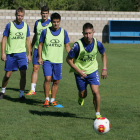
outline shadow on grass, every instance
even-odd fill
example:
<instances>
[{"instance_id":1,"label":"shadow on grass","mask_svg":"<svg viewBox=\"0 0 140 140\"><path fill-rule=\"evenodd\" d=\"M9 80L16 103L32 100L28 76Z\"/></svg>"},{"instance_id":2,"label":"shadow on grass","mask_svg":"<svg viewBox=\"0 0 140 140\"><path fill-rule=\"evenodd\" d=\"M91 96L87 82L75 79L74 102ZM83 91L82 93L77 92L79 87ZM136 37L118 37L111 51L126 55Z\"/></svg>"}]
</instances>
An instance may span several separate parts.
<instances>
[{"instance_id":1,"label":"shadow on grass","mask_svg":"<svg viewBox=\"0 0 140 140\"><path fill-rule=\"evenodd\" d=\"M19 88L6 88L6 90L10 90L17 91L19 92ZM25 92L28 92L28 90L25 90ZM1 88L1 87L0 86L0 88Z\"/></svg>"},{"instance_id":2,"label":"shadow on grass","mask_svg":"<svg viewBox=\"0 0 140 140\"><path fill-rule=\"evenodd\" d=\"M8 95L4 95L3 99L10 100L8 101L16 102L25 103L31 105L36 105L41 103L42 105L43 103L43 101L41 100L31 99L27 99L27 101L20 101L19 98L13 98Z\"/></svg>"},{"instance_id":3,"label":"shadow on grass","mask_svg":"<svg viewBox=\"0 0 140 140\"><path fill-rule=\"evenodd\" d=\"M20 89L18 88L6 88L6 90L18 91L18 93ZM25 93L28 93L30 91L28 90L24 90ZM44 93L43 89L42 91L38 91L36 92L41 92L42 93L43 92ZM1 88L1 87L0 86L0 88Z\"/></svg>"},{"instance_id":4,"label":"shadow on grass","mask_svg":"<svg viewBox=\"0 0 140 140\"><path fill-rule=\"evenodd\" d=\"M95 118L91 118L81 117L77 117L76 114L66 112L62 112L54 111L56 112L48 111L44 111L40 112L42 111L29 110L30 113L34 115L37 114L35 115L44 116L48 116L61 117L70 117L82 119L88 119L95 120Z\"/></svg>"}]
</instances>

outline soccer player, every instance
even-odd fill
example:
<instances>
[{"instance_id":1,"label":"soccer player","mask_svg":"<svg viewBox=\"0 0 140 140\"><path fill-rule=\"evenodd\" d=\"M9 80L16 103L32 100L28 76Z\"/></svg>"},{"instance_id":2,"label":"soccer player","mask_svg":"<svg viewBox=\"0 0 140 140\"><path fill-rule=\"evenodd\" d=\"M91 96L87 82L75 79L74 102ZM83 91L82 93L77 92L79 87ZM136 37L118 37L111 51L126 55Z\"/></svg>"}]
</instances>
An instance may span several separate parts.
<instances>
[{"instance_id":1,"label":"soccer player","mask_svg":"<svg viewBox=\"0 0 140 140\"><path fill-rule=\"evenodd\" d=\"M52 20L48 19L49 14L49 10L48 6L43 6L41 9L41 13L42 19L36 21L34 27L34 34L35 32L32 42L32 49L35 44L35 47L33 57L33 69L31 83L31 90L25 95L34 95L36 94L35 89L38 78L38 73L40 65L39 64L37 61L38 61L38 49L39 41L42 30L52 26L51 21Z\"/></svg>"},{"instance_id":2,"label":"soccer player","mask_svg":"<svg viewBox=\"0 0 140 140\"><path fill-rule=\"evenodd\" d=\"M20 89L19 100L24 100L25 102L26 98L24 96L24 91L26 83L26 76L27 62L30 63L31 59L31 46L30 37L30 33L28 25L24 22L22 21L24 17L25 13L25 12L24 8L20 7L18 7L15 14L16 18L15 20L7 24L3 34L2 43L2 55L1 57L2 61L5 61L5 75L2 82L2 88L0 94L0 98L2 99L5 93L5 90L8 83L10 77L12 73L12 71L17 71L19 68L21 77L20 82ZM28 55L26 58L26 44L27 46L28 51ZM5 53L6 50L6 55Z\"/></svg>"},{"instance_id":3,"label":"soccer player","mask_svg":"<svg viewBox=\"0 0 140 140\"><path fill-rule=\"evenodd\" d=\"M44 84L45 100L44 107L49 107L49 105L53 105L53 106L57 105L55 99L57 92L58 88L59 80L62 79L62 71L63 55L64 45L68 53L70 50L69 42L69 38L67 32L63 28L59 27L61 19L61 17L58 13L54 13L51 15L51 19L52 27L46 28L48 29L43 30L40 37L38 50L39 56L38 62L39 64L43 64L43 70L45 78ZM51 100L49 100L49 94L51 78L53 80L52 91Z\"/></svg>"},{"instance_id":4,"label":"soccer player","mask_svg":"<svg viewBox=\"0 0 140 140\"><path fill-rule=\"evenodd\" d=\"M101 100L99 92L99 79L98 68L98 64L96 58L98 50L99 51L102 57L103 65L101 77L102 79L106 79L107 77L107 59L105 51L105 49L102 44L103 43L99 42L96 38L93 38L94 32L93 25L90 23L85 23L83 26L83 38L79 39L78 41L74 43L72 48L68 54L67 59L68 64L71 66L70 72L74 72L76 81L77 87L79 91L78 96L79 94L78 102L81 107L84 103L84 98L86 98L87 94L87 85L90 84L93 96L93 103L95 108L96 114L95 113L96 118L97 118L101 117L100 112L100 100Z\"/></svg>"}]
</instances>

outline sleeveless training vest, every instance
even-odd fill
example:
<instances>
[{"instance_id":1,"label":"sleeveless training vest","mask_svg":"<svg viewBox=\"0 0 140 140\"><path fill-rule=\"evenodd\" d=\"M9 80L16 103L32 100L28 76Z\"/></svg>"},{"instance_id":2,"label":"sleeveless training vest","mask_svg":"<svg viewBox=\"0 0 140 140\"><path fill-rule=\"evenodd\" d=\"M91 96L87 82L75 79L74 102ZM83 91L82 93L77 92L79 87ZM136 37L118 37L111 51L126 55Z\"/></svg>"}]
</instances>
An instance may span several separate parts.
<instances>
[{"instance_id":1,"label":"sleeveless training vest","mask_svg":"<svg viewBox=\"0 0 140 140\"><path fill-rule=\"evenodd\" d=\"M51 33L50 28L47 28L45 41L44 42L42 50L42 57L43 61L46 61L47 60L53 63L63 63L63 59L64 43L64 29L61 28L61 30L59 34L60 35L55 36Z\"/></svg>"}]
</instances>

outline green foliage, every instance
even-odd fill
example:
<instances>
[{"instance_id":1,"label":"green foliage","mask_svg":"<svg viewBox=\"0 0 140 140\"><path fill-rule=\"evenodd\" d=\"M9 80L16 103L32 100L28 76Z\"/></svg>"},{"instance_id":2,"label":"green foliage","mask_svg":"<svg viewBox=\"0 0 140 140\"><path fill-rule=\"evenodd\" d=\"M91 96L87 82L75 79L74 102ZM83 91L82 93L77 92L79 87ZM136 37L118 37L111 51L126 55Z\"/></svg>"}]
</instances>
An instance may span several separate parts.
<instances>
[{"instance_id":1,"label":"green foliage","mask_svg":"<svg viewBox=\"0 0 140 140\"><path fill-rule=\"evenodd\" d=\"M0 0L0 9L15 9L20 6L25 8L27 10L40 10L41 7L45 5L48 5L51 11L52 10L65 10L86 11L140 11L140 1L138 0L102 0L66 0L10 0L4 1Z\"/></svg>"}]
</instances>

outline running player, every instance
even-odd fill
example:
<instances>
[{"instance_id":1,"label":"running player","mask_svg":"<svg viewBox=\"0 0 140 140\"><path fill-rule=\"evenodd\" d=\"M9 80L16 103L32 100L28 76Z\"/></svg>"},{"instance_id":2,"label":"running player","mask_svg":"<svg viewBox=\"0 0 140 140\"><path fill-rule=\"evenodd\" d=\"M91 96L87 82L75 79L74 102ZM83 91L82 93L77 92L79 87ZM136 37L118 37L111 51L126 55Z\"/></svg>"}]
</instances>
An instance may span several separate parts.
<instances>
[{"instance_id":1,"label":"running player","mask_svg":"<svg viewBox=\"0 0 140 140\"><path fill-rule=\"evenodd\" d=\"M42 31L41 36L39 42L40 42L39 45L38 49L39 57L38 62L39 64L43 64L43 68L45 79L44 83L45 99L44 107L49 107L49 105L53 105L53 106L57 105L55 99L57 92L58 88L59 80L62 79L62 71L63 55L64 45L68 53L70 50L69 42L69 38L67 32L63 28L59 27L61 19L61 17L58 13L54 13L51 15L51 19L52 27L50 27ZM53 81L51 100L49 100L49 94L51 78Z\"/></svg>"},{"instance_id":2,"label":"running player","mask_svg":"<svg viewBox=\"0 0 140 140\"><path fill-rule=\"evenodd\" d=\"M38 73L40 65L39 64L37 61L38 61L38 49L39 41L42 30L52 26L51 21L52 20L48 19L49 14L49 10L48 6L43 6L41 9L41 13L42 19L36 21L34 27L34 34L35 32L32 42L32 49L35 44L35 47L33 57L33 69L31 81L31 90L25 95L35 95L36 93L35 91L36 85L38 78Z\"/></svg>"},{"instance_id":3,"label":"running player","mask_svg":"<svg viewBox=\"0 0 140 140\"><path fill-rule=\"evenodd\" d=\"M86 98L87 94L87 84L90 84L93 96L93 102L95 109L96 113L95 114L96 118L97 118L101 117L100 112L100 102L99 85L98 65L96 58L98 50L99 51L102 57L103 63L103 67L101 77L104 79L108 78L107 77L107 59L105 51L105 49L102 44L102 43L97 40L94 37L93 39L94 32L93 25L90 23L85 23L83 26L83 35L84 37L78 40L73 46L67 57L67 61L71 68L70 72L74 72L76 81L77 87L79 91L79 95L78 102L81 107L84 103L84 98Z\"/></svg>"},{"instance_id":4,"label":"running player","mask_svg":"<svg viewBox=\"0 0 140 140\"><path fill-rule=\"evenodd\" d=\"M20 82L20 89L19 100L26 100L26 98L24 96L24 91L26 83L26 76L27 62L30 63L31 59L31 46L30 37L30 33L28 25L24 22L22 21L24 17L25 13L25 12L24 8L20 7L18 7L15 14L16 18L15 20L7 24L3 34L2 43L2 55L1 57L2 61L5 61L5 75L2 82L2 88L0 94L0 98L2 99L5 93L5 90L12 72L13 71L17 71L19 68L21 77ZM26 46L27 44L28 51L28 55L26 58ZM6 55L5 53L6 50Z\"/></svg>"}]
</instances>

